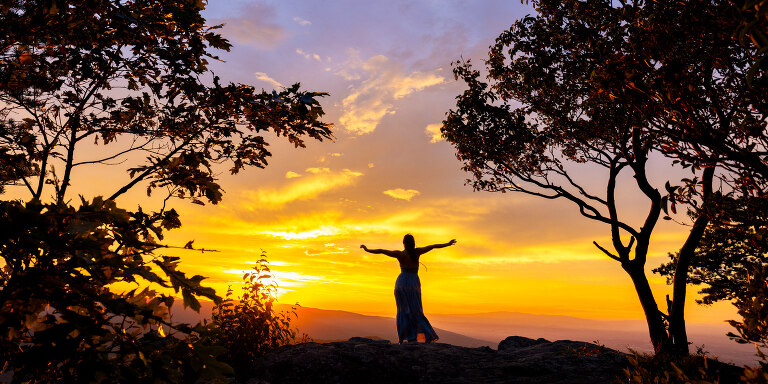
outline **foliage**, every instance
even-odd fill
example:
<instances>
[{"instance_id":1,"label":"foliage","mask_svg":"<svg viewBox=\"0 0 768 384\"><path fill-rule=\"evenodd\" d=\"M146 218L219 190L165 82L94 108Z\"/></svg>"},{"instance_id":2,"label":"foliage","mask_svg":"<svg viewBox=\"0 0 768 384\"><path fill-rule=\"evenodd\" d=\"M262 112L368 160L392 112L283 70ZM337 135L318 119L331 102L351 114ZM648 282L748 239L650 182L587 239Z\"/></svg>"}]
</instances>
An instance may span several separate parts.
<instances>
[{"instance_id":1,"label":"foliage","mask_svg":"<svg viewBox=\"0 0 768 384\"><path fill-rule=\"evenodd\" d=\"M175 297L158 293L147 287L117 294L109 288L110 284L145 282L174 289L182 295L185 307L199 308L198 295L218 300L213 289L200 286L201 276L188 276L177 270L178 258L152 255L157 245L148 240L150 232L159 236L162 230L180 226L174 210L154 215L118 209L115 202L96 197L93 201L82 200L79 208L35 202L0 202L0 232L4 235L0 248L5 263L0 280L0 354L5 364L3 371L13 371L14 380L36 382L137 382L158 378L177 382L194 380L194 376L214 376L229 371L228 367L215 361L220 349L208 345L191 343L204 329L169 323L169 312ZM169 333L181 335L172 338Z\"/></svg>"},{"instance_id":2,"label":"foliage","mask_svg":"<svg viewBox=\"0 0 768 384\"><path fill-rule=\"evenodd\" d=\"M710 384L740 382L741 369L710 359L702 355L694 355L683 357L673 357L669 355L646 356L633 351L633 355L628 356L629 365L624 370L624 377L622 382L637 384L661 384L684 383ZM757 381L745 381L749 383L760 383Z\"/></svg>"},{"instance_id":3,"label":"foliage","mask_svg":"<svg viewBox=\"0 0 768 384\"><path fill-rule=\"evenodd\" d=\"M568 352L574 356L580 357L584 357L598 355L604 353L606 349L605 345L599 342L599 340L596 340L591 343L584 342L584 345L577 348L571 348Z\"/></svg>"},{"instance_id":4,"label":"foliage","mask_svg":"<svg viewBox=\"0 0 768 384\"><path fill-rule=\"evenodd\" d=\"M304 139L332 139L329 125L319 120L324 114L317 99L325 93L301 91L298 84L278 91L259 91L246 84L224 83L208 69L209 60L219 60L211 51L231 47L201 16L204 0L137 0L119 1L13 0L0 3L0 192L13 187L14 197L27 193L26 200L0 200L0 267L0 352L3 372L13 372L14 380L33 382L188 382L232 371L216 359L225 350L209 343L210 327L171 324L168 314L174 302L170 289L183 298L183 305L198 311L200 295L219 301L213 289L201 286L203 276L189 276L179 270L179 258L158 254L165 231L182 226L178 213L165 207L170 197L189 199L195 204L218 203L224 194L216 179L217 167L226 166L233 175L245 168L267 166L267 137L283 137L297 147L304 147ZM98 171L115 164L125 167L127 181L114 186L108 197L80 197L74 203L68 193L75 184L88 189L89 180L81 181L73 176L88 167ZM121 209L115 200L131 189L146 187L147 195L161 190L164 201L159 211ZM115 283L136 287L126 292L116 292Z\"/></svg>"},{"instance_id":5,"label":"foliage","mask_svg":"<svg viewBox=\"0 0 768 384\"><path fill-rule=\"evenodd\" d=\"M749 384L768 384L768 369L764 363L759 367L746 367L743 374L741 378L741 382Z\"/></svg>"},{"instance_id":6,"label":"foliage","mask_svg":"<svg viewBox=\"0 0 768 384\"><path fill-rule=\"evenodd\" d=\"M584 217L609 225L613 251L594 243L604 254L619 262L633 281L647 319L652 342L656 351L672 349L684 354L689 350L683 315L689 266L702 236L727 199L760 195L768 178L761 178L762 150L767 147L768 77L760 71L747 82L747 72L754 61L753 49L733 38L740 23L734 18L735 5L726 1L633 1L627 2L534 0L537 15L523 18L498 37L486 61L488 83L468 61L455 64L454 75L468 86L444 121L443 136L454 145L475 189L500 192L517 191L548 199L563 199L573 203ZM665 314L660 311L647 282L644 269L652 233L659 218L671 219L681 205L686 207L692 224L672 269L673 293ZM616 204L617 185L625 174L631 175L649 210L642 222L632 225ZM691 172L690 176L668 181L662 189L654 186L648 174L648 158L662 155ZM586 174L601 176L603 191L595 191L577 177Z\"/></svg>"},{"instance_id":7,"label":"foliage","mask_svg":"<svg viewBox=\"0 0 768 384\"><path fill-rule=\"evenodd\" d=\"M756 50L755 55L755 62L751 68L748 77L748 81L751 81L757 73L768 71L768 62L763 61L768 54L768 1L764 0L742 0L739 2L735 2L737 9L736 18L739 23L737 30L736 36L741 44L752 44Z\"/></svg>"},{"instance_id":8,"label":"foliage","mask_svg":"<svg viewBox=\"0 0 768 384\"><path fill-rule=\"evenodd\" d=\"M277 285L269 268L265 253L263 251L261 257L251 270L243 274L242 294L235 300L232 299L232 290L230 286L225 300L214 308L212 322L214 329L213 338L216 344L226 348L225 357L239 377L249 377L256 361L267 352L284 345L307 340L306 335L297 339L297 331L290 326L291 316L296 316L295 311L287 312L277 312L274 307L276 301Z\"/></svg>"},{"instance_id":9,"label":"foliage","mask_svg":"<svg viewBox=\"0 0 768 384\"><path fill-rule=\"evenodd\" d=\"M768 273L768 236L766 222L765 198L758 197L735 200L725 200L727 204L718 218L716 225L708 229L697 249L691 267L691 284L704 286L700 292L704 295L696 302L707 305L722 300L731 300L742 320L728 320L737 333L729 332L728 336L741 344L754 343L768 349ZM679 254L670 254L671 261L653 270L670 280L671 271ZM758 378L765 374L766 362L766 355L758 347L757 354L762 360L762 367L752 370L751 377Z\"/></svg>"},{"instance_id":10,"label":"foliage","mask_svg":"<svg viewBox=\"0 0 768 384\"><path fill-rule=\"evenodd\" d=\"M621 2L614 7L607 2L593 1L582 4L574 11L555 11L548 27L560 33L553 37L568 41L568 32L581 44L553 50L548 57L571 53L575 56L566 60L555 58L555 63L564 62L569 66L553 65L553 69L547 71L550 76L579 77L576 84L586 86L570 93L586 93L584 102L599 101L600 96L607 97L641 115L645 129L654 135L659 150L675 158L684 166L704 167L714 165L724 171L720 175L730 188L740 193L765 189L768 171L763 159L768 140L766 133L768 112L768 63L759 64L763 70L751 73L757 55L755 46L737 38L765 32L765 8L755 13L758 5L753 1L737 2L725 0L708 1L643 1ZM573 13L581 13L586 21L569 25ZM745 28L745 21L751 19L759 20ZM744 11L751 4L755 9Z\"/></svg>"},{"instance_id":11,"label":"foliage","mask_svg":"<svg viewBox=\"0 0 768 384\"><path fill-rule=\"evenodd\" d=\"M695 256L691 261L690 284L704 286L700 292L704 296L696 302L707 305L722 300L734 300L743 292L752 270L762 264L768 263L768 232L768 208L764 197L743 197L739 199L726 198L721 201L718 215L714 220L714 224L705 233L695 252ZM671 261L653 270L659 274L666 277L669 284L672 280L674 268L678 257L677 253L669 253Z\"/></svg>"},{"instance_id":12,"label":"foliage","mask_svg":"<svg viewBox=\"0 0 768 384\"><path fill-rule=\"evenodd\" d=\"M737 342L743 344L754 343L757 350L757 356L761 359L759 368L744 371L746 376L762 383L768 383L768 358L765 353L768 348L768 264L764 263L753 266L747 277L747 281L736 295L734 303L742 320L740 321L732 320L728 321L735 329L737 333L731 332L727 334Z\"/></svg>"},{"instance_id":13,"label":"foliage","mask_svg":"<svg viewBox=\"0 0 768 384\"><path fill-rule=\"evenodd\" d=\"M315 98L326 94L300 91L298 84L279 92L256 91L252 86L241 84L223 85L208 69L208 59L217 59L209 49L229 49L230 44L214 31L218 26L208 27L200 14L202 2L195 0L160 1L154 0L115 1L97 0L88 2L16 1L3 5L0 14L0 117L0 137L4 182L22 182L33 198L42 199L45 184L54 186L57 202L64 203L73 168L90 164L116 162L131 154L145 154L147 162L129 168L130 181L107 198L115 199L142 180L150 180L147 193L161 187L170 195L206 199L214 204L221 199L221 190L215 179L212 164L228 162L233 174L248 166L264 167L269 154L263 134L269 131L301 147L305 135L315 139L330 138L329 126L317 119L324 114ZM75 160L76 147L82 150L89 141L95 145L110 146L112 152L100 158ZM58 162L58 174L53 171L54 162Z\"/></svg>"},{"instance_id":14,"label":"foliage","mask_svg":"<svg viewBox=\"0 0 768 384\"><path fill-rule=\"evenodd\" d=\"M739 310L739 315L743 317L743 322L732 321L728 322L739 332L739 335L731 334L729 336L736 338L737 342L744 343L752 342L765 344L768 340L768 264L763 264L754 267L747 277L747 282L744 286L744 290L737 293L734 304Z\"/></svg>"}]
</instances>

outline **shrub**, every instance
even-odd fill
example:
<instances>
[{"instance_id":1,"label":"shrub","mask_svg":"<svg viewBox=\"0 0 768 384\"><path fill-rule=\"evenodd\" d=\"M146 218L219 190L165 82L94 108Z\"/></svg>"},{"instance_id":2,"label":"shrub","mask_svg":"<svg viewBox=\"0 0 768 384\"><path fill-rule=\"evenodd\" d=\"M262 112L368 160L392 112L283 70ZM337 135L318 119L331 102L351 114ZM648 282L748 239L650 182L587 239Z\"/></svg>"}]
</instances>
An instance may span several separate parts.
<instances>
[{"instance_id":1,"label":"shrub","mask_svg":"<svg viewBox=\"0 0 768 384\"><path fill-rule=\"evenodd\" d=\"M260 260L251 270L243 274L242 295L235 300L232 299L233 293L232 286L228 289L225 300L214 308L212 316L213 336L215 342L227 349L224 355L239 377L248 377L253 371L253 367L257 360L266 353L281 346L307 340L308 336L297 337L297 331L290 326L291 319L296 316L295 307L289 312L277 312L274 307L276 301L277 285L269 268L266 253L262 252Z\"/></svg>"}]
</instances>

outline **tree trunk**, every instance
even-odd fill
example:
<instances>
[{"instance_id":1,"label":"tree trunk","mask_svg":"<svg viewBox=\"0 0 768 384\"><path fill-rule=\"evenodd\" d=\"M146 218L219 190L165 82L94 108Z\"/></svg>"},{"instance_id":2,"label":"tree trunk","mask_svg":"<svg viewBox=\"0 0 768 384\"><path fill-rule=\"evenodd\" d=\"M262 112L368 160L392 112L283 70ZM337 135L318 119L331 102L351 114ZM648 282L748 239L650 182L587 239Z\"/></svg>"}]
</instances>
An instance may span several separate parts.
<instances>
[{"instance_id":1,"label":"tree trunk","mask_svg":"<svg viewBox=\"0 0 768 384\"><path fill-rule=\"evenodd\" d=\"M673 345L673 353L685 356L689 354L689 345L684 317L684 313L686 290L686 283L681 281L678 285L678 273L675 273L675 279L673 293L674 298L670 306L669 313L669 333L671 341ZM687 277L679 280L687 280Z\"/></svg>"},{"instance_id":2,"label":"tree trunk","mask_svg":"<svg viewBox=\"0 0 768 384\"><path fill-rule=\"evenodd\" d=\"M696 246L689 246L689 241L685 241L685 245L681 248L675 270L673 285L673 299L669 306L669 334L673 347L673 353L685 356L689 354L689 347L684 316L688 272L690 267L690 260L693 255ZM692 232L689 236L689 240L691 239Z\"/></svg>"},{"instance_id":3,"label":"tree trunk","mask_svg":"<svg viewBox=\"0 0 768 384\"><path fill-rule=\"evenodd\" d=\"M711 166L704 169L702 180L703 189L702 198L702 206L684 245L680 249L674 275L673 288L673 298L669 310L669 335L673 346L674 354L689 355L689 346L685 324L684 315L688 276L691 261L710 221L710 214L709 210L712 203L712 185L715 168Z\"/></svg>"},{"instance_id":4,"label":"tree trunk","mask_svg":"<svg viewBox=\"0 0 768 384\"><path fill-rule=\"evenodd\" d=\"M663 320L661 312L659 310L644 271L644 265L632 260L621 265L630 276L632 280L645 315L649 331L649 335L654 349L654 354L665 353L669 353L672 349L672 345Z\"/></svg>"}]
</instances>

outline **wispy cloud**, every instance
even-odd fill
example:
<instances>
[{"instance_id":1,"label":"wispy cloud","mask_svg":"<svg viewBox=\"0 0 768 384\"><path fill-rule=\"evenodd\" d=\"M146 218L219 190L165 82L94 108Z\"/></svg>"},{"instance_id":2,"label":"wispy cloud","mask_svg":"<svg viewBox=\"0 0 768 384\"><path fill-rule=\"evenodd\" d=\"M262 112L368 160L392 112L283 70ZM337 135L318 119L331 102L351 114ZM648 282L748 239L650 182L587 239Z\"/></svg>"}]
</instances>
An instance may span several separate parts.
<instances>
[{"instance_id":1,"label":"wispy cloud","mask_svg":"<svg viewBox=\"0 0 768 384\"><path fill-rule=\"evenodd\" d=\"M264 189L253 191L246 193L251 200L250 209L262 208L269 209L279 209L289 202L314 198L321 194L335 189L353 184L363 173L346 169L336 172L331 171L329 168L309 168L305 171L312 174L305 177L297 178L290 184L278 189Z\"/></svg>"},{"instance_id":2,"label":"wispy cloud","mask_svg":"<svg viewBox=\"0 0 768 384\"><path fill-rule=\"evenodd\" d=\"M417 209L397 211L360 217L356 214L350 214L334 209L316 212L293 214L284 211L270 220L263 219L271 213L260 213L257 219L236 217L238 215L229 215L217 217L207 217L204 224L185 223L185 227L191 230L214 234L223 234L227 236L240 236L247 238L259 239L259 244L269 244L273 247L283 244L294 245L298 243L285 243L284 239L290 241L319 239L323 244L334 243L333 247L341 240L359 236L401 234L402 228L411 226L422 217L423 212ZM252 202L244 202L239 205L247 210L255 204ZM279 241L277 242L267 241L266 237ZM219 246L214 243L212 247Z\"/></svg>"},{"instance_id":3,"label":"wispy cloud","mask_svg":"<svg viewBox=\"0 0 768 384\"><path fill-rule=\"evenodd\" d=\"M303 27L304 27L308 26L313 24L309 21L297 16L297 17L292 18L294 19L292 20Z\"/></svg>"},{"instance_id":4,"label":"wispy cloud","mask_svg":"<svg viewBox=\"0 0 768 384\"><path fill-rule=\"evenodd\" d=\"M325 276L319 276L306 274L297 272L279 271L271 270L273 279L277 284L280 290L286 287L297 287L312 283L322 283L335 281L335 279L331 279ZM225 269L221 272L228 274L239 275L253 271L248 269ZM265 283L270 283L269 278Z\"/></svg>"},{"instance_id":5,"label":"wispy cloud","mask_svg":"<svg viewBox=\"0 0 768 384\"><path fill-rule=\"evenodd\" d=\"M294 240L316 238L322 236L334 236L340 234L342 231L338 228L331 226L324 226L317 229L306 231L300 232L278 231L262 231L261 234L262 234L274 237L278 237L287 240Z\"/></svg>"},{"instance_id":6,"label":"wispy cloud","mask_svg":"<svg viewBox=\"0 0 768 384\"><path fill-rule=\"evenodd\" d=\"M347 51L347 58L340 68L334 72L334 74L343 78L344 80L351 81L359 80L362 76L358 73L363 65L363 61L360 57L360 51L350 47ZM327 68L327 70L331 70L331 68Z\"/></svg>"},{"instance_id":7,"label":"wispy cloud","mask_svg":"<svg viewBox=\"0 0 768 384\"><path fill-rule=\"evenodd\" d=\"M255 72L254 74L257 79L267 83L276 88L280 88L284 87L281 83L277 81L263 72Z\"/></svg>"},{"instance_id":8,"label":"wispy cloud","mask_svg":"<svg viewBox=\"0 0 768 384\"><path fill-rule=\"evenodd\" d=\"M444 78L434 73L420 72L412 72L408 73L398 64L381 55L376 55L361 63L357 60L351 59L347 62L347 68L336 73L349 80L356 79L357 75L354 71L359 64L360 72L368 77L357 87L352 88L352 92L342 100L342 115L338 120L348 131L360 134L366 134L374 131L385 116L396 112L395 102L413 93L445 82ZM351 53L356 56L356 51Z\"/></svg>"},{"instance_id":9,"label":"wispy cloud","mask_svg":"<svg viewBox=\"0 0 768 384\"><path fill-rule=\"evenodd\" d=\"M306 169L306 173L307 172L314 174L326 174L331 173L330 169L326 167L311 167Z\"/></svg>"},{"instance_id":10,"label":"wispy cloud","mask_svg":"<svg viewBox=\"0 0 768 384\"><path fill-rule=\"evenodd\" d=\"M319 62L323 61L320 55L316 53L309 53L297 48L295 51L298 54L309 60L314 60Z\"/></svg>"},{"instance_id":11,"label":"wispy cloud","mask_svg":"<svg viewBox=\"0 0 768 384\"><path fill-rule=\"evenodd\" d=\"M442 123L438 123L436 124L431 124L427 125L425 131L428 137L430 137L430 142L432 143L436 143L442 140L443 140L441 131Z\"/></svg>"},{"instance_id":12,"label":"wispy cloud","mask_svg":"<svg viewBox=\"0 0 768 384\"><path fill-rule=\"evenodd\" d=\"M341 153L335 152L333 153L328 153L327 155L319 157L318 160L320 163L324 163L330 159L328 158L338 158L344 155Z\"/></svg>"},{"instance_id":13,"label":"wispy cloud","mask_svg":"<svg viewBox=\"0 0 768 384\"><path fill-rule=\"evenodd\" d=\"M289 171L285 173L285 178L289 179L294 178L300 177L302 176L298 173L291 171Z\"/></svg>"},{"instance_id":14,"label":"wispy cloud","mask_svg":"<svg viewBox=\"0 0 768 384\"><path fill-rule=\"evenodd\" d=\"M338 247L333 248L329 247L323 249L308 249L304 251L305 255L310 256L330 255L337 254L347 254L350 252L344 248Z\"/></svg>"},{"instance_id":15,"label":"wispy cloud","mask_svg":"<svg viewBox=\"0 0 768 384\"><path fill-rule=\"evenodd\" d=\"M383 193L393 198L398 199L409 201L415 196L419 195L420 193L418 190L397 188L395 189L387 190L383 191Z\"/></svg>"},{"instance_id":16,"label":"wispy cloud","mask_svg":"<svg viewBox=\"0 0 768 384\"><path fill-rule=\"evenodd\" d=\"M278 266L283 267L292 266L296 263L292 263L275 260L269 260L268 264L270 265L268 266ZM252 261L248 260L250 261L245 261L246 264L259 264L259 262L257 261Z\"/></svg>"},{"instance_id":17,"label":"wispy cloud","mask_svg":"<svg viewBox=\"0 0 768 384\"><path fill-rule=\"evenodd\" d=\"M273 22L276 18L276 13L272 7L261 4L251 4L240 11L240 17L230 17L213 20L216 24L224 24L223 35L244 44L248 44L263 49L270 49L274 48L286 38L286 33L283 27Z\"/></svg>"}]
</instances>

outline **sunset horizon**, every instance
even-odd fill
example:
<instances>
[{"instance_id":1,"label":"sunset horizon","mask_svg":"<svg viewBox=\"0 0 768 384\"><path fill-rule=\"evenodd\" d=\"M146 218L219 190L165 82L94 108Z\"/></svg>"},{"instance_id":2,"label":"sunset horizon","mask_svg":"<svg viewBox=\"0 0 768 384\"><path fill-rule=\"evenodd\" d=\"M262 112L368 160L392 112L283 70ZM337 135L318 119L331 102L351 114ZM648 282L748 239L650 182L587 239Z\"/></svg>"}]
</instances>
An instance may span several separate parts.
<instances>
[{"instance_id":1,"label":"sunset horizon","mask_svg":"<svg viewBox=\"0 0 768 384\"><path fill-rule=\"evenodd\" d=\"M591 243L610 244L610 226L586 219L567 201L542 199L518 193L474 192L452 146L440 137L440 125L464 87L453 78L451 63L462 58L481 63L494 39L520 17L535 11L527 4L496 2L473 8L459 2L445 4L397 2L370 7L336 4L325 6L309 3L303 6L237 1L226 6L212 1L203 12L210 25L223 24L221 32L234 46L210 67L224 81L237 81L270 90L301 82L304 89L331 94L318 99L326 112L325 121L333 124L334 141L310 142L298 149L286 141L268 137L270 156L265 169L246 169L232 176L225 167L215 168L225 193L221 204L200 206L181 199L169 199L168 206L178 210L183 227L168 231L162 243L179 248L192 239L196 249L216 250L212 252L160 248L159 254L181 257L183 271L208 277L202 282L223 295L265 250L279 287L279 302L381 315L394 313L393 285L399 271L396 261L383 255L364 254L359 245L402 250L402 235L412 232L418 246L458 239L458 245L424 255L421 275L426 313L479 313L499 311L566 315L598 319L643 319L643 313L629 276ZM78 197L108 196L129 179L125 167L132 165L130 160L123 165L99 165L74 171L69 198L75 205ZM687 227L665 220L654 231L646 271L658 302L672 291L663 278L649 271L669 260L666 253L678 251L687 236ZM688 322L717 323L737 318L736 310L726 301L706 307L695 304L698 287L691 285L686 303ZM620 208L639 225L649 205L627 175L618 189ZM120 207L154 209L164 205L159 193L148 197L141 184L117 199ZM686 174L667 159L652 157L650 169L655 186L662 189L668 177ZM594 191L604 189L600 174L577 173ZM92 150L75 154L76 161L90 161L105 149L95 145ZM24 186L10 186L4 196L13 199L27 199ZM337 23L343 14L353 15L350 26ZM373 38L385 30L392 33L385 39ZM672 216L684 223L688 220L682 212Z\"/></svg>"},{"instance_id":2,"label":"sunset horizon","mask_svg":"<svg viewBox=\"0 0 768 384\"><path fill-rule=\"evenodd\" d=\"M767 382L768 375L768 67L768 1L467 0L315 1L229 0L7 0L0 9L0 384L23 383L412 383Z\"/></svg>"}]
</instances>

